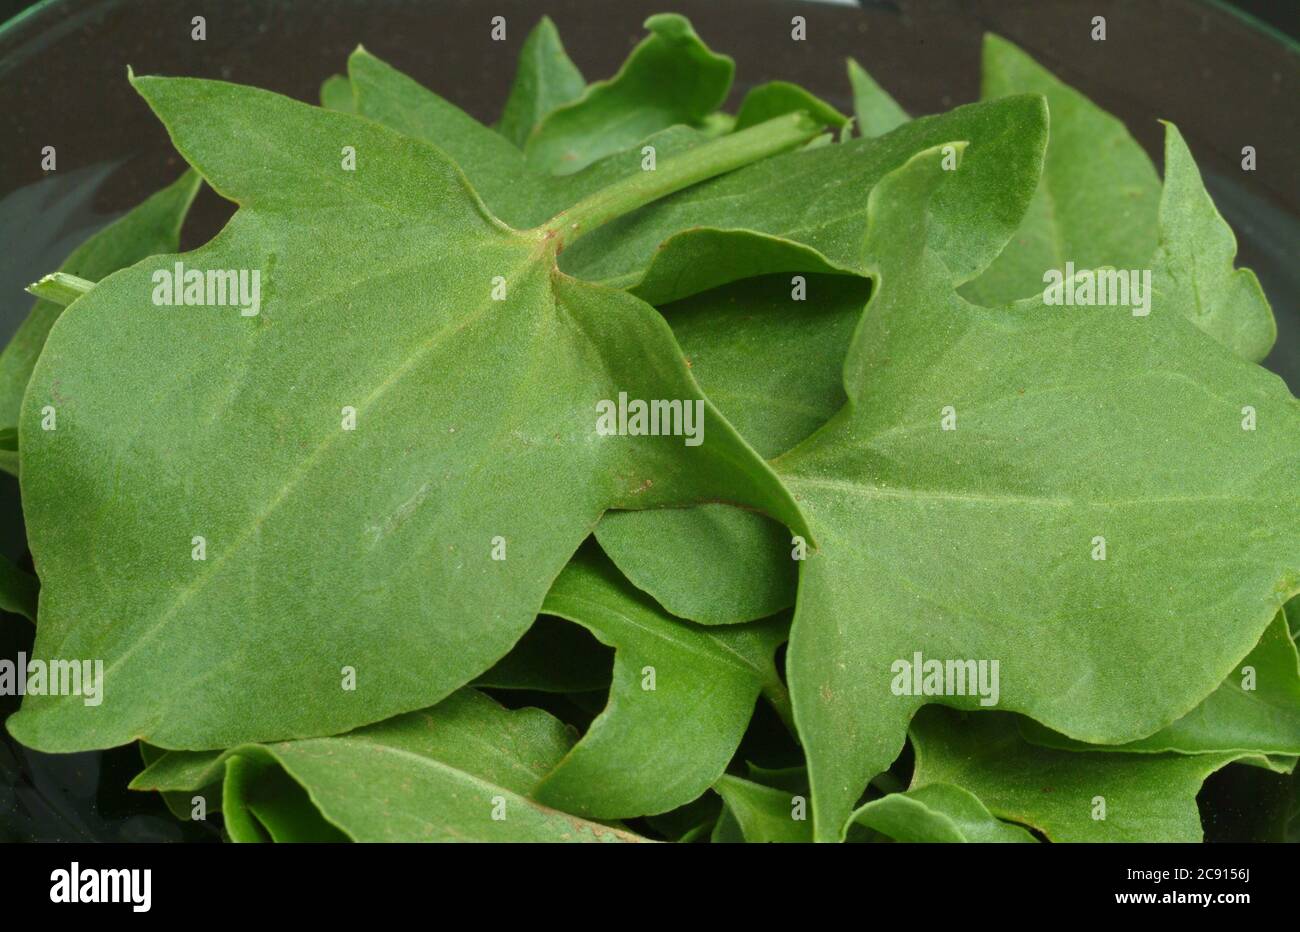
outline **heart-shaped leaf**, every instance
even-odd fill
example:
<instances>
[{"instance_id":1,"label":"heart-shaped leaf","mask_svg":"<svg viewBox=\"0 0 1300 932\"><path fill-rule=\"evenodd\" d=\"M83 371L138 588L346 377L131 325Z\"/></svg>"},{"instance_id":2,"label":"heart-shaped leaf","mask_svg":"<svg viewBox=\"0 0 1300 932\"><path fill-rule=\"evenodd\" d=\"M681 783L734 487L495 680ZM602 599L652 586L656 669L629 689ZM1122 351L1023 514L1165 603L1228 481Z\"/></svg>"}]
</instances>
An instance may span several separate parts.
<instances>
[{"instance_id":1,"label":"heart-shaped leaf","mask_svg":"<svg viewBox=\"0 0 1300 932\"><path fill-rule=\"evenodd\" d=\"M879 281L844 366L848 405L825 427L775 464L809 518L820 550L803 565L788 662L796 719L809 761L818 837L837 838L862 786L898 754L907 718L936 691L949 703L970 707L998 703L1083 741L1115 743L1143 738L1188 712L1216 687L1256 643L1284 600L1300 588L1300 503L1294 474L1300 407L1278 378L1228 353L1158 296L1145 317L1122 305L1056 307L1032 300L1001 308L976 307L953 293L951 272L929 234L943 173L931 156L919 157L872 189L869 232ZM944 669L1000 666L1001 693L989 682L914 687L911 675L927 663Z\"/></svg>"},{"instance_id":2,"label":"heart-shaped leaf","mask_svg":"<svg viewBox=\"0 0 1300 932\"><path fill-rule=\"evenodd\" d=\"M697 154L604 192L545 227L518 233L491 217L444 154L363 118L313 108L252 88L199 80L140 78L135 82L185 154L218 192L242 205L221 236L194 253L145 262L111 277L75 303L55 329L34 374L22 425L23 493L35 563L44 585L35 657L102 657L109 699L91 711L77 697L29 696L7 726L20 741L48 751L103 747L142 738L163 747L200 749L338 732L436 702L504 656L534 619L550 584L605 509L723 499L758 508L797 528L803 521L773 474L701 397L662 318L638 299L558 274L553 258L565 239L637 203L808 139L817 128L797 115L717 140ZM597 429L600 406L622 398L679 401L681 433L689 409L697 436L609 436ZM178 262L192 270L232 270L244 284L241 306L168 306L162 291ZM57 410L57 430L41 430L41 409Z\"/></svg>"}]
</instances>

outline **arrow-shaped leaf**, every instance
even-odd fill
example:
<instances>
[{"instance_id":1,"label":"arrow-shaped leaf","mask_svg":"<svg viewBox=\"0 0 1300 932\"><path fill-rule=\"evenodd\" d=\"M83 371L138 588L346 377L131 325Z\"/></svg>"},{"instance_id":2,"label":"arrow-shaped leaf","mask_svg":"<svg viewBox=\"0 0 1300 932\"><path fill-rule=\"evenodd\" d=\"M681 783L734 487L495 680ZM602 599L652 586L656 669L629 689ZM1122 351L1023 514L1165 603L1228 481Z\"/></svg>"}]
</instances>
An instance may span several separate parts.
<instances>
[{"instance_id":1,"label":"arrow-shaped leaf","mask_svg":"<svg viewBox=\"0 0 1300 932\"><path fill-rule=\"evenodd\" d=\"M938 205L929 196L944 178L933 157L916 159L872 190L869 234L880 279L845 363L846 408L819 432L775 463L814 527L821 549L803 565L788 665L796 718L809 760L818 837L837 837L865 781L888 765L901 747L905 722L924 701L898 667L918 661L1000 664L1000 695L945 691L943 701L970 707L995 701L1082 741L1116 743L1143 738L1188 712L1216 687L1255 644L1288 595L1300 589L1300 504L1295 477L1300 407L1278 378L1232 355L1191 324L1182 309L1157 301L1144 317L1123 306L1052 307L1034 299L1003 308L980 308L959 298L929 228Z\"/></svg>"},{"instance_id":2,"label":"arrow-shaped leaf","mask_svg":"<svg viewBox=\"0 0 1300 932\"><path fill-rule=\"evenodd\" d=\"M75 697L29 696L7 725L22 742L51 751L103 747L142 738L163 747L202 749L341 731L435 702L498 661L531 624L552 581L605 509L719 499L746 503L799 528L803 521L770 470L700 396L662 317L634 298L557 273L554 258L564 241L642 202L808 139L817 128L796 115L717 140L693 156L599 193L548 225L518 233L491 216L444 154L365 119L306 106L260 90L204 80L139 78L136 85L168 127L177 146L218 192L242 205L222 234L196 253L146 262L112 276L74 304L54 331L34 375L22 423L23 493L35 563L45 587L34 657L102 657L108 699L90 711ZM682 436L606 436L597 430L598 405L627 398L677 400L702 430L698 446ZM192 270L234 270L262 290L240 306L168 306L158 297L178 262ZM42 430L43 407L57 410L57 430Z\"/></svg>"}]
</instances>

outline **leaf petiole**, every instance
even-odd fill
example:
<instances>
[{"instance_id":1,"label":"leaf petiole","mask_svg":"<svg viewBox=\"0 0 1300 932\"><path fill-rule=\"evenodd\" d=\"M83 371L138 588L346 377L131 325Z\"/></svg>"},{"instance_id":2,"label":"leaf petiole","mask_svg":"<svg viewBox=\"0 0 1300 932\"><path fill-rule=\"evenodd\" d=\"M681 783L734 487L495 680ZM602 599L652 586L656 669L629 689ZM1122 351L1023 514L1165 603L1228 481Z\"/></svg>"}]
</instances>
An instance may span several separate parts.
<instances>
[{"instance_id":1,"label":"leaf petiole","mask_svg":"<svg viewBox=\"0 0 1300 932\"><path fill-rule=\"evenodd\" d=\"M643 170L585 198L533 231L542 239L560 238L559 248L569 245L582 235L652 202L690 186L795 147L813 138L823 127L812 118L801 111L777 117L742 131L719 138L651 169L650 153L643 152Z\"/></svg>"},{"instance_id":2,"label":"leaf petiole","mask_svg":"<svg viewBox=\"0 0 1300 932\"><path fill-rule=\"evenodd\" d=\"M91 290L95 283L71 274L60 272L55 272L45 276L27 287L27 291L38 298L51 301L65 307Z\"/></svg>"}]
</instances>

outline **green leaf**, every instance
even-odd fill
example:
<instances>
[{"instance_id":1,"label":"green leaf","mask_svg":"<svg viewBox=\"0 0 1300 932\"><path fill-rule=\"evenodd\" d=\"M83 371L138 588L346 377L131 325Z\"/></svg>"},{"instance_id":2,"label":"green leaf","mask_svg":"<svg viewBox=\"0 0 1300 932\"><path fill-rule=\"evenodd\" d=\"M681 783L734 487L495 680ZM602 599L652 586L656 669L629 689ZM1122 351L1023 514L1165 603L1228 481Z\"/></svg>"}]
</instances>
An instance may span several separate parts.
<instances>
[{"instance_id":1,"label":"green leaf","mask_svg":"<svg viewBox=\"0 0 1300 932\"><path fill-rule=\"evenodd\" d=\"M954 784L973 794L996 816L1033 827L1054 842L1199 842L1203 835L1195 797L1206 777L1243 756L1239 754L1169 755L1075 753L1036 747L1020 739L1014 715L988 712L967 715L930 705L917 713L910 731L916 752L915 789L935 784Z\"/></svg>"},{"instance_id":2,"label":"green leaf","mask_svg":"<svg viewBox=\"0 0 1300 932\"><path fill-rule=\"evenodd\" d=\"M782 790L762 785L730 775L722 775L713 788L724 801L726 814L733 820L745 842L754 843L795 843L812 841L811 822L807 820L807 800ZM726 836L714 839L720 841L737 840Z\"/></svg>"},{"instance_id":3,"label":"green leaf","mask_svg":"<svg viewBox=\"0 0 1300 932\"><path fill-rule=\"evenodd\" d=\"M565 250L560 267L572 275L632 291L651 303L662 304L740 279L781 272L864 274L866 199L878 180L922 149L950 142L969 141L965 164L973 200L946 205L941 228L936 230L936 248L963 281L978 274L999 251L1020 222L1032 191L1008 196L1000 187L1004 172L1037 176L1042 156L1035 138L1045 132L1046 113L1042 98L1023 96L956 108L947 114L910 121L883 137L806 148L759 162L685 191L618 220Z\"/></svg>"},{"instance_id":4,"label":"green leaf","mask_svg":"<svg viewBox=\"0 0 1300 932\"><path fill-rule=\"evenodd\" d=\"M896 685L896 665L914 659L999 662L1002 708L1022 712L1078 740L1118 744L1147 736L1183 716L1213 690L1254 646L1286 597L1300 589L1300 502L1292 468L1300 429L1300 407L1278 378L1228 353L1157 296L1148 317L1112 306L1045 307L1040 299L992 309L971 305L952 292L953 276L930 232L941 203L929 195L943 181L962 191L965 171L940 172L933 154L919 158L872 189L868 235L880 284L867 307L845 364L846 407L819 432L773 463L809 518L819 550L804 563L787 664L795 714L809 763L818 838L837 838L867 779L887 767L902 746L906 720L926 699ZM1243 405L1257 409L1262 430L1242 430ZM944 700L968 708L984 700L967 692ZM1095 558L1102 537L1106 560Z\"/></svg>"},{"instance_id":5,"label":"green leaf","mask_svg":"<svg viewBox=\"0 0 1300 932\"><path fill-rule=\"evenodd\" d=\"M5 557L0 554L0 610L21 615L32 621L36 620L39 584L36 578L21 570Z\"/></svg>"},{"instance_id":6,"label":"green leaf","mask_svg":"<svg viewBox=\"0 0 1300 932\"><path fill-rule=\"evenodd\" d=\"M262 843L270 840L269 834L244 800L254 782L267 771L273 769L272 761L254 757L235 754L223 759L225 773L222 788L222 809L226 833L232 841L239 843Z\"/></svg>"},{"instance_id":7,"label":"green leaf","mask_svg":"<svg viewBox=\"0 0 1300 932\"><path fill-rule=\"evenodd\" d=\"M649 17L643 25L652 33L636 47L615 77L589 85L579 99L550 113L527 139L526 152L529 162L543 171L556 174L570 174L674 124L698 123L723 103L731 84L735 64L729 57L715 54L701 41L685 18L676 14L661 14Z\"/></svg>"},{"instance_id":8,"label":"green leaf","mask_svg":"<svg viewBox=\"0 0 1300 932\"><path fill-rule=\"evenodd\" d=\"M92 711L65 697L29 696L7 726L22 743L49 751L106 747L140 738L163 747L197 749L328 734L434 703L499 661L530 626L551 583L604 510L722 500L757 508L799 529L803 519L768 467L702 398L662 317L635 298L556 274L554 257L570 234L662 194L805 140L816 130L805 118L789 117L711 142L687 160L668 161L575 207L553 225L518 233L491 217L444 154L363 118L316 109L254 88L199 80L138 78L136 85L167 126L176 145L220 193L242 205L222 235L194 253L142 263L104 282L74 304L38 363L20 431L24 500L35 563L45 588L34 656L101 657L116 698ZM194 269L258 270L264 281L260 308L155 306L150 297L177 260ZM681 436L600 436L597 406L624 393L631 399L680 399L701 413L703 444ZM40 430L39 409L52 401L59 407L58 430ZM357 171L339 169L344 144L358 152ZM133 360L136 365L102 366L102 359Z\"/></svg>"},{"instance_id":9,"label":"green leaf","mask_svg":"<svg viewBox=\"0 0 1300 932\"><path fill-rule=\"evenodd\" d=\"M199 174L188 170L176 182L156 193L132 210L92 236L65 260L58 271L96 282L151 255L176 251L180 228L200 184ZM39 299L0 356L0 429L16 427L24 393L50 330L63 311L63 304Z\"/></svg>"},{"instance_id":10,"label":"green leaf","mask_svg":"<svg viewBox=\"0 0 1300 932\"><path fill-rule=\"evenodd\" d=\"M735 120L733 131L738 131L790 112L805 111L822 125L838 128L847 124L848 119L829 104L797 85L786 81L772 81L754 88L747 92Z\"/></svg>"},{"instance_id":11,"label":"green leaf","mask_svg":"<svg viewBox=\"0 0 1300 932\"><path fill-rule=\"evenodd\" d=\"M878 85L856 60L849 58L847 62L848 74L853 96L855 115L860 134L865 137L881 136L909 121L910 117L885 90Z\"/></svg>"},{"instance_id":12,"label":"green leaf","mask_svg":"<svg viewBox=\"0 0 1300 932\"><path fill-rule=\"evenodd\" d=\"M525 228L540 224L587 196L623 178L642 174L643 155L638 148L608 156L575 175L556 177L537 170L509 141L407 76L359 48L350 56L348 65L358 113L409 136L433 144L448 154L459 166L493 214L511 226ZM685 127L675 127L641 140L656 147L657 158L666 160L685 153L708 140L704 133Z\"/></svg>"},{"instance_id":13,"label":"green leaf","mask_svg":"<svg viewBox=\"0 0 1300 932\"><path fill-rule=\"evenodd\" d=\"M1284 614L1280 611L1257 645L1215 691L1190 712L1151 736L1119 745L1105 746L1073 741L1031 720L1023 720L1024 737L1034 744L1070 750L1117 751L1153 753L1172 751L1189 754L1231 752L1250 752L1273 755L1300 755L1300 659L1288 630Z\"/></svg>"},{"instance_id":14,"label":"green leaf","mask_svg":"<svg viewBox=\"0 0 1300 932\"><path fill-rule=\"evenodd\" d=\"M552 111L577 99L586 88L585 79L566 53L555 25L548 16L542 16L523 44L514 81L497 130L520 149L524 148L531 133Z\"/></svg>"},{"instance_id":15,"label":"green leaf","mask_svg":"<svg viewBox=\"0 0 1300 932\"><path fill-rule=\"evenodd\" d=\"M789 276L767 276L734 283L661 308L705 393L758 452L770 458L788 450L830 418L845 402L841 373L845 350L870 292L870 282L853 276L805 276L803 297L796 302ZM793 605L797 579L790 531L759 515L723 505L703 505L692 508L607 513L596 529L597 540L631 581L678 616L706 624L728 624L765 617Z\"/></svg>"},{"instance_id":16,"label":"green leaf","mask_svg":"<svg viewBox=\"0 0 1300 932\"><path fill-rule=\"evenodd\" d=\"M1161 190L1149 158L1120 121L1059 80L1013 44L989 34L984 47L984 98L1027 92L1044 93L1050 106L1052 130L1042 179L1021 228L998 260L962 293L979 303L996 304L1040 293L1048 269L1117 267L1122 269L1155 267L1154 291L1163 292L1169 305L1179 307L1201 328L1245 358L1258 362L1268 353L1277 335L1272 313L1252 271L1233 269L1236 241L1203 186L1199 172L1177 129L1166 122L1165 184Z\"/></svg>"},{"instance_id":17,"label":"green leaf","mask_svg":"<svg viewBox=\"0 0 1300 932\"><path fill-rule=\"evenodd\" d=\"M681 303L682 313L664 312L693 365L693 373L747 439L767 457L778 455L830 416L843 392L826 393L810 370L829 375L846 342L835 327L821 328L818 316L783 317L793 325L785 339L766 341L766 331L750 321L779 319L767 309L782 304L783 290L774 284L770 294L722 289ZM749 620L778 610L793 602L793 583L788 572L789 536L764 519L720 506L706 505L684 511L608 515L597 529L600 542L627 576L680 616L709 623ZM1167 292L1167 304L1185 309L1201 328L1249 359L1272 340L1260 340L1253 352L1245 335L1272 330L1268 305L1251 300L1249 292L1236 302L1216 297L1204 305L1175 287L1161 287L1170 278L1157 263L1153 289ZM1178 260L1195 246L1187 224L1171 223L1161 255L1174 255L1175 266L1196 267L1195 258ZM829 301L833 319L846 321L858 317L851 298L841 308L835 290L812 284L817 301ZM1193 173L1192 180L1166 188L1166 201L1201 200L1178 192L1194 184L1207 210L1214 212L1188 158L1181 169ZM806 420L781 411L793 380L810 389L799 401L808 405ZM1214 281L1225 287L1255 281L1247 270L1232 272L1230 252L1223 254L1225 274ZM722 551L744 554L740 559L721 560ZM1170 146L1180 145L1171 126ZM797 329L806 318L810 326L802 333ZM1214 213L1218 229L1230 237Z\"/></svg>"},{"instance_id":18,"label":"green leaf","mask_svg":"<svg viewBox=\"0 0 1300 932\"><path fill-rule=\"evenodd\" d=\"M707 393L735 415L742 434L766 457L784 452L830 417L846 398L835 374L868 292L865 282L814 275L807 278L808 301L791 314L791 282L774 277L717 290L664 310ZM628 578L678 615L709 624L741 622L773 613L794 602L791 558L794 549L790 534L761 517L711 505L685 510L606 515L596 531L602 546ZM1046 118L1040 100L1016 98L996 104L960 108L943 117L915 120L882 140L864 140L828 147L828 151L860 151L855 162L840 168L856 170L870 158L904 151L919 137L944 142L938 131L967 132L976 140L963 157L961 173L973 192L966 204L939 194L943 209L936 211L948 257L957 277L978 274L978 264L995 257L1020 218L1001 212L976 216L981 197L1023 208L1040 164L1019 133L1027 132L1042 145ZM838 237L867 249L865 220L856 214ZM830 195L813 201L819 205L840 196L839 179L809 172L809 189L828 184ZM806 151L772 159L732 174L739 178L812 153ZM713 274L727 263L709 252L713 261L690 264L685 274ZM678 237L684 249L702 246L695 233ZM748 234L718 233L734 247ZM947 216L962 216L965 226L943 221ZM695 192L717 187L717 181L696 187ZM672 277L673 288L680 288L686 277ZM771 193L764 191L766 208L773 204ZM728 188L727 205L739 193ZM809 210L802 197L799 212Z\"/></svg>"},{"instance_id":19,"label":"green leaf","mask_svg":"<svg viewBox=\"0 0 1300 932\"><path fill-rule=\"evenodd\" d=\"M765 618L793 605L797 581L796 565L791 559L791 534L785 527L760 515L723 505L702 505L695 508L608 512L597 526L595 534L603 549L630 581L677 616L706 625L728 625Z\"/></svg>"},{"instance_id":20,"label":"green leaf","mask_svg":"<svg viewBox=\"0 0 1300 932\"><path fill-rule=\"evenodd\" d=\"M352 82L348 77L343 75L332 75L322 83L320 91L321 106L327 109L347 113L357 113Z\"/></svg>"},{"instance_id":21,"label":"green leaf","mask_svg":"<svg viewBox=\"0 0 1300 932\"><path fill-rule=\"evenodd\" d=\"M1111 267L1122 269L1150 268L1157 241L1157 212L1161 185L1150 160L1122 122L1055 77L1015 45L989 33L984 38L982 97L989 100L1026 92L1045 95L1051 117L1051 131L1042 177L1023 223L997 260L962 292L971 300L990 306L1041 294L1047 269L1064 270L1068 261L1078 270Z\"/></svg>"},{"instance_id":22,"label":"green leaf","mask_svg":"<svg viewBox=\"0 0 1300 932\"><path fill-rule=\"evenodd\" d=\"M620 818L666 812L699 797L723 772L741 740L761 691L783 706L786 692L773 663L773 653L786 636L788 618L711 630L671 617L650 599L630 586L596 548L582 551L558 577L542 608L546 612L582 624L601 640L617 649L609 703L579 742L537 788L537 800L591 818Z\"/></svg>"},{"instance_id":23,"label":"green leaf","mask_svg":"<svg viewBox=\"0 0 1300 932\"><path fill-rule=\"evenodd\" d=\"M637 836L546 808L528 798L542 776L559 761L572 739L566 727L539 709L506 710L482 694L466 688L431 709L410 713L342 736L238 747L219 755L169 754L137 776L130 786L135 789L180 790L207 782L232 759L279 767L308 793L323 817L355 841L630 841ZM228 803L256 791L255 779L225 793Z\"/></svg>"},{"instance_id":24,"label":"green leaf","mask_svg":"<svg viewBox=\"0 0 1300 932\"><path fill-rule=\"evenodd\" d=\"M1021 827L1005 823L994 817L977 797L961 787L943 783L931 783L903 793L893 793L871 801L858 808L851 817L853 823L883 834L897 842L912 843L1036 843L1032 834Z\"/></svg>"},{"instance_id":25,"label":"green leaf","mask_svg":"<svg viewBox=\"0 0 1300 932\"><path fill-rule=\"evenodd\" d=\"M1252 270L1234 268L1237 244L1230 228L1219 214L1203 185L1198 169L1177 127L1166 121L1165 180L1160 202L1160 248L1155 260L1157 273L1154 286L1172 306L1183 307L1194 324L1245 358L1258 362L1267 356L1276 338L1276 327L1270 307Z\"/></svg>"},{"instance_id":26,"label":"green leaf","mask_svg":"<svg viewBox=\"0 0 1300 932\"><path fill-rule=\"evenodd\" d=\"M223 792L222 809L228 834L235 842L254 842L273 841L279 843L303 842L316 843L349 841L349 836L327 820L313 802L304 786L291 777L279 766L259 754L245 756L236 754L227 758Z\"/></svg>"},{"instance_id":27,"label":"green leaf","mask_svg":"<svg viewBox=\"0 0 1300 932\"><path fill-rule=\"evenodd\" d=\"M192 822L196 797L203 797L204 816L221 812L222 806L222 778L219 772L204 786L190 785L183 789L161 791L160 795L170 812L179 820ZM139 748L143 764L146 768L165 756L177 753L168 751L140 741ZM203 752L191 758L191 764L197 768L196 772L202 773L207 772L217 758L216 752Z\"/></svg>"}]
</instances>

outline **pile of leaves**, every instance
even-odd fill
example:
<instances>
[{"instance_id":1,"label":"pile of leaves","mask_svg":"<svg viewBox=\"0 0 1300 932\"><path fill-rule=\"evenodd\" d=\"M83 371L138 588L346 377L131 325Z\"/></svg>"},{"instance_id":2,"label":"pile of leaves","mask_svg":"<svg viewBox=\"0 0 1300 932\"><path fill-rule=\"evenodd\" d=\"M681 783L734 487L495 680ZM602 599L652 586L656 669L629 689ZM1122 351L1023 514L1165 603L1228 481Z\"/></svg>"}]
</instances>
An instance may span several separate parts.
<instances>
[{"instance_id":1,"label":"pile of leaves","mask_svg":"<svg viewBox=\"0 0 1300 932\"><path fill-rule=\"evenodd\" d=\"M613 78L587 84L545 18L528 37L501 121L490 129L360 47L323 86L319 108L229 82L131 76L191 170L85 244L33 290L41 299L0 360L0 457L19 478L36 580L9 565L0 577L6 607L34 618L36 659L102 659L102 701L29 692L6 728L27 747L62 753L139 743L146 765L131 786L162 793L181 819L221 817L231 840L976 841L1201 840L1197 793L1228 764L1289 776L1300 755L1299 591L1300 405L1261 361L1276 338L1270 309L1174 125L1166 124L1163 179L1122 125L1001 38L985 40L982 101L915 120L851 61L852 117L786 81L755 86L734 115L723 111L734 69L677 15L659 16ZM223 232L198 250L176 256L179 228L200 183L239 206ZM258 305L204 301L203 270L258 270ZM1119 304L1092 301L1104 269L1150 273L1146 297ZM691 436L639 429L637 400L700 413ZM188 303L156 297L178 262L202 276Z\"/></svg>"}]
</instances>

